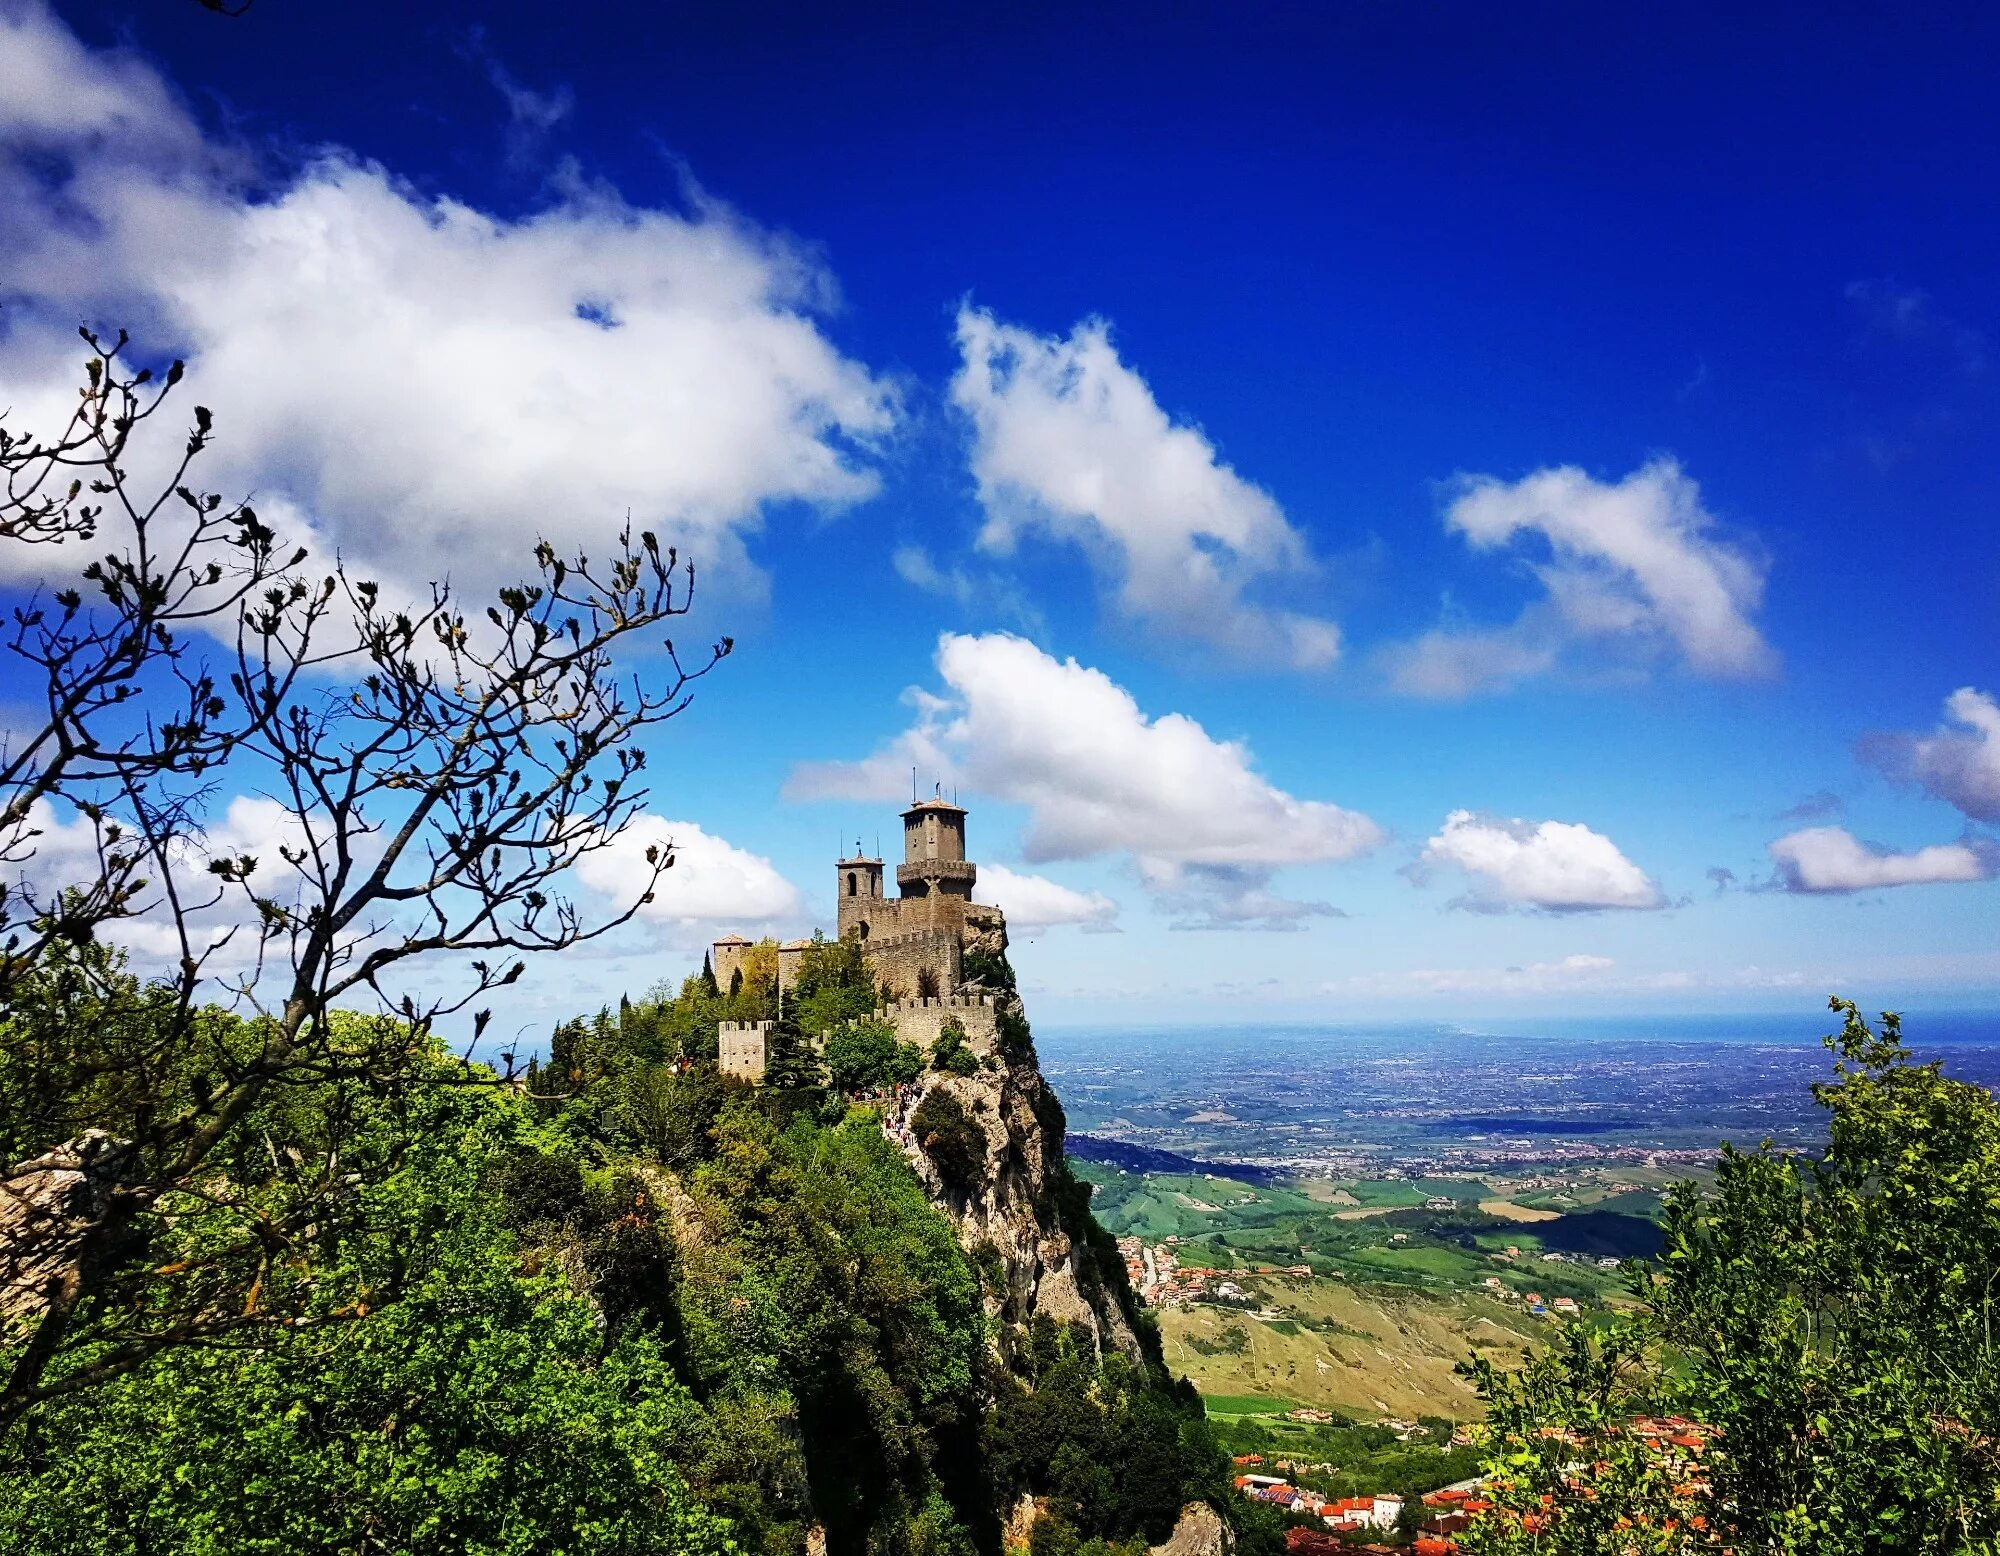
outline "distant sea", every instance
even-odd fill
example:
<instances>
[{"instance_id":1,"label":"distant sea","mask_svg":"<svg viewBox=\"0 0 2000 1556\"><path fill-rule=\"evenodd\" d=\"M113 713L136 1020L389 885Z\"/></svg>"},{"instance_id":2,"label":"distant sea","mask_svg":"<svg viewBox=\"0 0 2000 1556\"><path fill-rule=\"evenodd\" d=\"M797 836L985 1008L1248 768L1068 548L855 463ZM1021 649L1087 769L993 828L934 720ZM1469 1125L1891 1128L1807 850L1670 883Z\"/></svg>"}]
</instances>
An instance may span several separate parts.
<instances>
[{"instance_id":1,"label":"distant sea","mask_svg":"<svg viewBox=\"0 0 2000 1556\"><path fill-rule=\"evenodd\" d=\"M1810 1146L1822 1135L1824 1114L1811 1098L1811 1083L1831 1077L1832 1057L1819 1042L1834 1026L1827 1012L1771 1015L1582 1017L1328 1026L1293 1023L1222 1027L1052 1029L1036 1035L1044 1069L1056 1086L1076 1134L1210 1161L1272 1164L1356 1151L1386 1162L1543 1151L1558 1159L1602 1148L1704 1149L1724 1140ZM2000 1012L1908 1013L1905 1036L1920 1059L1938 1059L1953 1078L2000 1089Z\"/></svg>"}]
</instances>

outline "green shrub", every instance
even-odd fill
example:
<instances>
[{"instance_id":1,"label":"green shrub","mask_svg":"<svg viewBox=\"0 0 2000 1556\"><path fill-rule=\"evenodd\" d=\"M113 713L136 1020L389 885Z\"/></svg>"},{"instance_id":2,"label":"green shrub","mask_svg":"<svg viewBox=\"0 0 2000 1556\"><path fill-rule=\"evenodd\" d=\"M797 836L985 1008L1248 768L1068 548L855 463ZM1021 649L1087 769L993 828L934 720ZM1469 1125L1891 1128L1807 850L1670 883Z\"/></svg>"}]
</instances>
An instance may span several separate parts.
<instances>
[{"instance_id":1,"label":"green shrub","mask_svg":"<svg viewBox=\"0 0 2000 1556\"><path fill-rule=\"evenodd\" d=\"M967 1034L961 1022L955 1017L948 1017L944 1022L930 1052L930 1065L945 1073L962 1076L976 1073L981 1067L980 1058L968 1047Z\"/></svg>"},{"instance_id":2,"label":"green shrub","mask_svg":"<svg viewBox=\"0 0 2000 1556\"><path fill-rule=\"evenodd\" d=\"M943 1088L933 1088L921 1101L911 1118L911 1128L918 1142L935 1165L946 1184L961 1192L967 1191L983 1176L987 1157L986 1135L957 1099Z\"/></svg>"},{"instance_id":3,"label":"green shrub","mask_svg":"<svg viewBox=\"0 0 2000 1556\"><path fill-rule=\"evenodd\" d=\"M922 1072L924 1063L920 1049L898 1041L894 1028L886 1021L870 1018L839 1029L826 1039L823 1055L830 1086L842 1091L869 1090L913 1082Z\"/></svg>"}]
</instances>

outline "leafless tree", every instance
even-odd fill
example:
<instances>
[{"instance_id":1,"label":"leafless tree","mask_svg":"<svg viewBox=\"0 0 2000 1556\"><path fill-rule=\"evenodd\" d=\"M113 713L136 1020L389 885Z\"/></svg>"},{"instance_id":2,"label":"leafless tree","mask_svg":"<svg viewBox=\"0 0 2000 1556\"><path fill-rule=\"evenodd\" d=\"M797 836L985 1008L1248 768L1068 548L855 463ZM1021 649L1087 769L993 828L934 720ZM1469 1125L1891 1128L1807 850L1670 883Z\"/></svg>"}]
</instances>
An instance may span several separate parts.
<instances>
[{"instance_id":1,"label":"leafless tree","mask_svg":"<svg viewBox=\"0 0 2000 1556\"><path fill-rule=\"evenodd\" d=\"M353 1086L381 1099L492 1072L443 1063L432 1033L440 1019L469 1011L475 1042L489 1016L481 1001L521 976L522 953L573 948L630 920L674 861L665 839L646 849L647 877L625 902L593 917L562 893L570 869L618 839L642 810L644 753L633 737L678 713L730 641L685 665L667 640L645 676L620 673L615 657L689 609L695 570L629 526L601 561L536 547L533 576L469 618L445 583L406 608L341 565L315 572L253 513L189 485L189 468L212 438L205 408L161 480L134 477L129 447L183 376L132 368L124 335L109 344L85 332L91 352L75 416L50 439L0 424L0 546L38 547L52 574L71 564L75 581L18 607L6 649L31 685L36 707L0 758L0 1152L13 1166L0 1184L0 1429L47 1397L93 1386L173 1344L218 1343L357 1316L395 1293L373 1290L334 1310L313 1303L312 1265L357 1202L357 1177L396 1163L343 1161L337 1132L315 1136L309 1153L266 1136L260 1186L244 1186L245 1123L286 1085ZM205 828L224 781L277 801L281 822L265 856L218 853ZM103 945L136 926L166 950L166 977L140 984ZM426 992L401 978L422 959L445 980Z\"/></svg>"}]
</instances>

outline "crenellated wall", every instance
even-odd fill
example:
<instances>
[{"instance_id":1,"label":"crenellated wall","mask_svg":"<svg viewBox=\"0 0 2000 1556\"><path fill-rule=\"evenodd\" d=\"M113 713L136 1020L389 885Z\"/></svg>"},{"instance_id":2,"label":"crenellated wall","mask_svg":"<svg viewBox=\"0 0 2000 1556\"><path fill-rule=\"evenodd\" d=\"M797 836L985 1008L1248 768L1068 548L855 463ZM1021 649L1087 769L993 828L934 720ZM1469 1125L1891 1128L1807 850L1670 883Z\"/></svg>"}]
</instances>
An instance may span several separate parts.
<instances>
[{"instance_id":1,"label":"crenellated wall","mask_svg":"<svg viewBox=\"0 0 2000 1556\"><path fill-rule=\"evenodd\" d=\"M878 1010L877 1015L895 1026L899 1040L928 1050L939 1037L947 1020L956 1019L965 1031L969 1048L983 1056L995 1051L998 1039L996 997L991 995L955 995L933 1000L894 1002Z\"/></svg>"}]
</instances>

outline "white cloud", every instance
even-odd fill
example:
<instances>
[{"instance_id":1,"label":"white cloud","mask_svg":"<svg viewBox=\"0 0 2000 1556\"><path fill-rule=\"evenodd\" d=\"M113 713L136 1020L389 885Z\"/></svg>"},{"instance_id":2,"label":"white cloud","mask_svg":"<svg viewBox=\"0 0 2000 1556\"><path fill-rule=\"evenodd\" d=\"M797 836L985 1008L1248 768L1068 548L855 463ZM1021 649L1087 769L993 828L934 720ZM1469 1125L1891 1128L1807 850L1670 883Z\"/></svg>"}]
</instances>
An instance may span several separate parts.
<instances>
[{"instance_id":1,"label":"white cloud","mask_svg":"<svg viewBox=\"0 0 2000 1556\"><path fill-rule=\"evenodd\" d=\"M1555 960L1496 968L1432 968L1394 969L1356 974L1330 982L1321 987L1324 994L1388 997L1461 997L1653 995L1704 989L1731 990L1783 990L1840 985L1848 975L1840 972L1765 968L1754 964L1732 969L1694 971L1672 968L1640 972L1623 972L1612 958L1591 954L1574 954Z\"/></svg>"},{"instance_id":2,"label":"white cloud","mask_svg":"<svg viewBox=\"0 0 2000 1556\"><path fill-rule=\"evenodd\" d=\"M185 156L199 148L200 136L151 67L119 51L89 51L36 0L10 0L0 7L0 134L6 137L112 141L131 151L150 143L164 156Z\"/></svg>"},{"instance_id":3,"label":"white cloud","mask_svg":"<svg viewBox=\"0 0 2000 1556\"><path fill-rule=\"evenodd\" d=\"M1422 995L1543 993L1602 987L1616 965L1612 958L1579 952L1554 961L1497 968L1423 968L1388 970L1354 975L1325 984L1323 992L1339 994L1408 994Z\"/></svg>"},{"instance_id":4,"label":"white cloud","mask_svg":"<svg viewBox=\"0 0 2000 1556\"><path fill-rule=\"evenodd\" d=\"M1170 917L1171 930L1299 930L1310 918L1345 917L1343 911L1324 901L1303 901L1283 897L1270 889L1276 867L1268 865L1203 863L1141 859L1137 867L1140 878Z\"/></svg>"},{"instance_id":5,"label":"white cloud","mask_svg":"<svg viewBox=\"0 0 2000 1556\"><path fill-rule=\"evenodd\" d=\"M1783 889L1800 893L1841 893L1917 884L1958 883L1990 880L2000 873L2000 849L1985 839L1976 838L1899 853L1862 842L1842 827L1802 828L1767 845Z\"/></svg>"},{"instance_id":6,"label":"white cloud","mask_svg":"<svg viewBox=\"0 0 2000 1556\"><path fill-rule=\"evenodd\" d=\"M1450 812L1440 832L1429 839L1414 869L1419 880L1438 868L1453 867L1471 877L1474 889L1463 905L1493 911L1527 907L1563 913L1604 909L1654 909L1665 905L1660 888L1606 837L1581 824L1501 818L1462 810Z\"/></svg>"},{"instance_id":7,"label":"white cloud","mask_svg":"<svg viewBox=\"0 0 2000 1556\"><path fill-rule=\"evenodd\" d=\"M1162 898L1196 889L1207 899L1243 907L1244 897L1281 865L1348 860L1379 846L1384 833L1369 817L1331 803L1294 797L1258 774L1245 744L1214 739L1198 722L1178 713L1147 717L1129 692L1098 670L1052 657L1020 637L997 634L942 636L936 658L946 693L911 692L918 716L912 728L867 759L800 765L786 787L790 798L895 799L907 792L910 767L1029 810L1023 848L1030 863L1125 854ZM1325 907L1270 899L1285 918Z\"/></svg>"},{"instance_id":8,"label":"white cloud","mask_svg":"<svg viewBox=\"0 0 2000 1556\"><path fill-rule=\"evenodd\" d=\"M294 175L262 180L204 137L167 88L143 64L85 50L38 5L11 7L0 33L0 208L38 213L0 238L0 289L20 300L0 360L17 412L47 415L72 395L77 318L132 325L149 347L189 357L187 397L213 406L221 435L200 473L204 485L256 494L271 513L295 513L360 566L409 585L447 574L482 588L519 573L543 531L599 552L627 511L717 575L756 587L741 541L773 501L848 504L876 488L864 453L896 420L892 390L832 345L817 320L834 303L832 281L816 258L697 194L686 213L630 205L613 190L572 179L544 210L512 221L412 189L383 168L331 147Z\"/></svg>"},{"instance_id":9,"label":"white cloud","mask_svg":"<svg viewBox=\"0 0 2000 1556\"><path fill-rule=\"evenodd\" d=\"M768 859L738 848L693 823L647 814L640 817L609 847L588 856L576 866L581 881L622 907L644 890L652 872L644 857L648 846L671 843L674 862L654 888L654 900L639 909L640 917L679 929L792 925L804 917L804 898Z\"/></svg>"},{"instance_id":10,"label":"white cloud","mask_svg":"<svg viewBox=\"0 0 2000 1556\"><path fill-rule=\"evenodd\" d=\"M168 848L188 949L212 976L238 974L255 964L259 943L242 885L225 885L207 869L212 860L251 857L257 862L246 884L256 895L296 909L304 899L304 880L280 849L302 854L310 843L307 828L279 802L261 796L236 795L207 826L181 835ZM96 881L101 868L98 828L79 812L66 819L48 800L36 800L18 836L29 838L32 854L5 869L11 885L31 887L44 901L62 890ZM134 874L150 884L137 897L134 915L104 924L103 939L129 953L137 967L148 972L177 965L184 951L180 935L166 910L157 861L142 858ZM130 855L141 842L136 832L113 813L106 821L123 832L109 850Z\"/></svg>"},{"instance_id":11,"label":"white cloud","mask_svg":"<svg viewBox=\"0 0 2000 1556\"><path fill-rule=\"evenodd\" d=\"M1262 588L1294 590L1313 564L1306 542L1268 492L1237 475L1198 428L1171 420L1142 379L1120 360L1103 321L1085 321L1066 338L1038 335L968 306L958 313L957 336L963 362L951 385L953 400L973 423L972 465L986 514L979 545L990 553L1009 554L1023 535L1038 532L1084 549L1119 614L1146 627L1216 647L1243 658L1273 660L1295 668L1320 668L1337 658L1340 634L1332 622L1257 601Z\"/></svg>"},{"instance_id":12,"label":"white cloud","mask_svg":"<svg viewBox=\"0 0 2000 1556\"><path fill-rule=\"evenodd\" d=\"M1118 903L1099 892L1076 890L1044 877L1019 873L998 865L982 864L979 868L979 896L1004 910L1011 928L1017 931L1066 925L1106 926L1116 922Z\"/></svg>"},{"instance_id":13,"label":"white cloud","mask_svg":"<svg viewBox=\"0 0 2000 1556\"><path fill-rule=\"evenodd\" d=\"M1858 754L1898 780L1918 782L1929 793L1953 805L1970 819L2000 823L2000 706L1991 695L1968 686L1951 693L1945 704L1948 722L1928 735L1889 733L1873 735L1862 740Z\"/></svg>"},{"instance_id":14,"label":"white cloud","mask_svg":"<svg viewBox=\"0 0 2000 1556\"><path fill-rule=\"evenodd\" d=\"M1510 484L1483 475L1459 480L1445 520L1477 550L1498 550L1533 532L1547 544L1547 557L1529 565L1545 592L1506 628L1473 628L1450 622L1390 652L1390 674L1400 689L1427 696L1460 696L1501 687L1607 649L1640 662L1672 652L1697 674L1721 678L1755 677L1773 672L1777 658L1752 620L1762 594L1764 568L1758 559L1719 538L1696 484L1672 460L1655 460L1616 484L1601 483L1574 467L1549 468Z\"/></svg>"}]
</instances>

